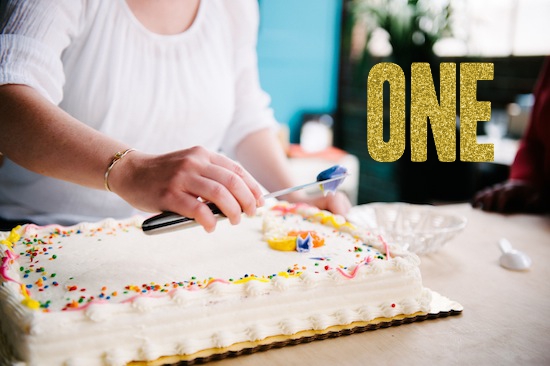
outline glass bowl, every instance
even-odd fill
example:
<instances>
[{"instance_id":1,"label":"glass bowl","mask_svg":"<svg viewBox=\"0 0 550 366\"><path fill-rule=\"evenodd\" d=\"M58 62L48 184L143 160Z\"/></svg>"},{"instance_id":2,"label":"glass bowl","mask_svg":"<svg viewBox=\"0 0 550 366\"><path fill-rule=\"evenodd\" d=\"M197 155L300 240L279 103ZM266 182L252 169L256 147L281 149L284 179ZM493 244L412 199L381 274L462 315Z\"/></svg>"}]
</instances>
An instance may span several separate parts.
<instances>
[{"instance_id":1,"label":"glass bowl","mask_svg":"<svg viewBox=\"0 0 550 366\"><path fill-rule=\"evenodd\" d=\"M388 242L399 245L417 254L424 254L437 252L445 244L465 228L467 221L465 217L438 209L434 206L403 203L371 203L353 207L347 216L348 220L354 224L365 228L376 234L380 234Z\"/></svg>"}]
</instances>

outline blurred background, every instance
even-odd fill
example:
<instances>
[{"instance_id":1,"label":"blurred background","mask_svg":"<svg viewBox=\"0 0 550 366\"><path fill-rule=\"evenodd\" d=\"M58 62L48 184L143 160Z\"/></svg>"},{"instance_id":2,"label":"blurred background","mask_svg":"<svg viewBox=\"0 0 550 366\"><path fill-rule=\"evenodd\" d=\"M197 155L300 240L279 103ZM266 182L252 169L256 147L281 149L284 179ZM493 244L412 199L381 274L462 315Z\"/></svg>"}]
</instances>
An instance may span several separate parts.
<instances>
[{"instance_id":1,"label":"blurred background","mask_svg":"<svg viewBox=\"0 0 550 366\"><path fill-rule=\"evenodd\" d=\"M271 95L275 116L281 125L281 141L286 148L298 181L310 181L320 171L331 165L340 164L347 166L353 174L342 188L356 204L395 201L432 204L469 201L477 190L506 179L533 102L532 92L545 56L550 54L550 0L258 0L260 7L260 24L258 44L258 58L262 88ZM421 163L411 163L408 144L403 156L395 163L378 163L371 158L367 150L366 81L371 67L378 62L393 62L401 66L407 79L407 99L410 94L410 66L412 62L430 62L436 91L439 95L439 63L447 62L464 62L494 62L494 80L479 81L477 100L491 102L492 114L491 121L478 123L478 143L492 142L495 147L495 162L471 163L462 162L440 163L428 127L428 161Z\"/></svg>"}]
</instances>

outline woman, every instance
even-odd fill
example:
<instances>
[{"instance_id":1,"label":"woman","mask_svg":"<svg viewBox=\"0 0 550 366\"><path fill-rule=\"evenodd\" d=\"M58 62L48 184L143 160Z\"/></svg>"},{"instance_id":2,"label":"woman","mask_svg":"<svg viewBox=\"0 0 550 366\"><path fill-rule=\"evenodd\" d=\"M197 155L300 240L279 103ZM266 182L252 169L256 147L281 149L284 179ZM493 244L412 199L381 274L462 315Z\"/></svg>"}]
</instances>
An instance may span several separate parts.
<instances>
[{"instance_id":1,"label":"woman","mask_svg":"<svg viewBox=\"0 0 550 366\"><path fill-rule=\"evenodd\" d=\"M295 184L289 175L286 158L274 133L277 124L269 107L269 97L260 89L255 48L258 24L258 9L256 0L186 0L42 1L1 1L0 51L0 150L5 156L0 172L0 216L7 225L19 221L69 224L108 217L123 218L134 214L136 209L148 212L171 211L193 218L208 231L214 230L217 221L203 201L213 201L234 225L238 223L243 212L251 216L263 203L261 189L255 178L268 190L278 190ZM282 198L291 201L303 201L343 215L351 205L344 195L310 198L299 191Z\"/></svg>"}]
</instances>

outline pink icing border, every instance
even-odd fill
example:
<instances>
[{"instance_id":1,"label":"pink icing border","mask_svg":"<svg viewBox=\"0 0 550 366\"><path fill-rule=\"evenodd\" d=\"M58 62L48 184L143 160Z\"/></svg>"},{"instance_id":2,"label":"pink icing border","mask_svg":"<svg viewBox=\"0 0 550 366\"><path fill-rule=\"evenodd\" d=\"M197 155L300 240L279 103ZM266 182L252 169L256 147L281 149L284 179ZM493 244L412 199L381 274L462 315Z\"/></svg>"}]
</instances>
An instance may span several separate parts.
<instances>
[{"instance_id":1,"label":"pink icing border","mask_svg":"<svg viewBox=\"0 0 550 366\"><path fill-rule=\"evenodd\" d=\"M359 269L359 268L372 262L373 258L371 256L367 256L364 261L362 261L356 265L354 269L349 273L343 270L342 268L338 267L336 269L340 274L349 279L351 279L355 278Z\"/></svg>"},{"instance_id":2,"label":"pink icing border","mask_svg":"<svg viewBox=\"0 0 550 366\"><path fill-rule=\"evenodd\" d=\"M15 280L8 276L7 272L9 268L12 261L13 261L20 257L12 251L8 249L5 251L5 255L2 259L2 262L0 266L0 274L6 281L10 281L18 284L21 285L21 283Z\"/></svg>"},{"instance_id":3,"label":"pink icing border","mask_svg":"<svg viewBox=\"0 0 550 366\"><path fill-rule=\"evenodd\" d=\"M378 235L379 240L381 241L385 248L386 254L386 260L390 260L391 259L390 255L390 251L389 246L386 241L385 241L381 235Z\"/></svg>"}]
</instances>

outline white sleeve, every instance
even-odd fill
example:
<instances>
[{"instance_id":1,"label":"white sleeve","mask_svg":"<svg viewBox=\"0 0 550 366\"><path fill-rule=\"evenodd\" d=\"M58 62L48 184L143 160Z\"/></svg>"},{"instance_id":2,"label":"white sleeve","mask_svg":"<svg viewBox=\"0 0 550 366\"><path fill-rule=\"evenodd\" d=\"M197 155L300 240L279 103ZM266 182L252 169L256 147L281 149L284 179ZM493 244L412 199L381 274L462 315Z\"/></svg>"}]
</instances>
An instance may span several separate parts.
<instances>
[{"instance_id":1,"label":"white sleeve","mask_svg":"<svg viewBox=\"0 0 550 366\"><path fill-rule=\"evenodd\" d=\"M55 1L51 0L0 0L0 85L7 84L24 84L34 88L53 103L57 104L63 99L63 85L65 80L63 66L61 59L63 50L70 44L72 38L77 31L81 7L81 1L73 0Z\"/></svg>"},{"instance_id":2,"label":"white sleeve","mask_svg":"<svg viewBox=\"0 0 550 366\"><path fill-rule=\"evenodd\" d=\"M234 30L233 35L235 64L235 109L231 125L226 133L222 146L222 150L231 157L235 158L235 149L241 140L251 133L261 129L270 128L276 129L278 124L274 117L270 104L271 100L268 94L261 89L258 71L256 47L259 23L259 9L257 0L233 0L228 3L228 10Z\"/></svg>"}]
</instances>

